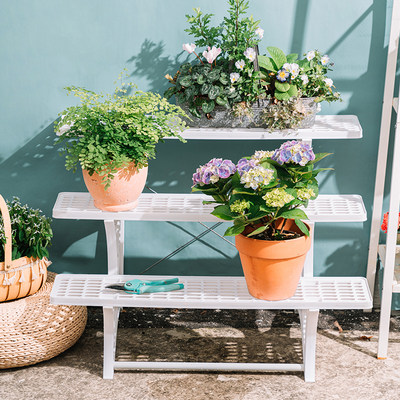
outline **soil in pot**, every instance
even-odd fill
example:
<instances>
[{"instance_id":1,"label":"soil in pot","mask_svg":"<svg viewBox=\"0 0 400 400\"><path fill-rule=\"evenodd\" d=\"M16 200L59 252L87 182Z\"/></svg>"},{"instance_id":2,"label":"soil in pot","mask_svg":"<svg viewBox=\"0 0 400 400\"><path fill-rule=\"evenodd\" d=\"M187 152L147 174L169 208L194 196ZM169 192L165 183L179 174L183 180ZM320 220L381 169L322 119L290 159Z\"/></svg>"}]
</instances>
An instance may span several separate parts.
<instances>
[{"instance_id":1,"label":"soil in pot","mask_svg":"<svg viewBox=\"0 0 400 400\"><path fill-rule=\"evenodd\" d=\"M240 235L236 236L236 246L239 252L240 257L249 293L254 297L265 300L283 300L292 297L295 293L302 271L307 253L311 246L311 238L303 235L293 220L287 220L285 224L285 229L296 233L301 236L287 240L276 240L272 241L255 239Z\"/></svg>"},{"instance_id":2,"label":"soil in pot","mask_svg":"<svg viewBox=\"0 0 400 400\"><path fill-rule=\"evenodd\" d=\"M124 211L130 210L136 207L138 203L138 199L144 188L147 178L148 168L144 167L139 170L136 169L135 163L130 163L127 167L120 169L114 176L109 187L106 190L101 176L96 173L90 176L87 170L82 170L84 180L89 192L94 200L94 205L101 210L113 212Z\"/></svg>"}]
</instances>

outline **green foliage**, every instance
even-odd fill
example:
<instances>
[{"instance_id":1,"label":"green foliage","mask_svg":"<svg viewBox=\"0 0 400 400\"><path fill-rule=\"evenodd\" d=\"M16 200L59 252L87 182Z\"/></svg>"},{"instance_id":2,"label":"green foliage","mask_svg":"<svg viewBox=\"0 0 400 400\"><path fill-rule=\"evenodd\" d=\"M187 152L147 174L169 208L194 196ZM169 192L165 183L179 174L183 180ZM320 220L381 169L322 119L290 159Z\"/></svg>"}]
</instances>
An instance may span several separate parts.
<instances>
[{"instance_id":1,"label":"green foliage","mask_svg":"<svg viewBox=\"0 0 400 400\"><path fill-rule=\"evenodd\" d=\"M44 216L41 210L33 209L21 204L19 198L14 197L12 201L6 201L10 216L12 232L12 246L13 250L12 255L13 260L23 257L32 257L41 259L41 258L50 256L46 247L50 246L53 233L50 225L51 219ZM6 241L4 229L4 221L0 214L0 262L4 261L4 246Z\"/></svg>"},{"instance_id":2,"label":"green foliage","mask_svg":"<svg viewBox=\"0 0 400 400\"><path fill-rule=\"evenodd\" d=\"M80 99L80 104L67 108L61 115L61 120L55 124L55 130L60 133L56 143L61 144L63 152L66 156L66 169L75 171L79 165L91 175L95 172L103 176L105 187L109 186L115 172L133 161L139 169L148 164L148 159L155 158L155 147L158 142L163 142L162 138L175 136L184 141L179 134L185 129L186 125L180 118L186 115L179 107L171 104L165 98L150 92L135 91L135 86L130 82L116 89L113 95L98 94L83 88L72 86L66 88L69 94L73 94ZM183 82L191 87L188 79Z\"/></svg>"},{"instance_id":3,"label":"green foliage","mask_svg":"<svg viewBox=\"0 0 400 400\"><path fill-rule=\"evenodd\" d=\"M252 60L243 55L247 49L256 47L260 41L260 36L255 32L259 27L259 21L255 21L252 16L246 16L249 5L249 0L228 0L228 13L219 25L213 27L211 22L213 14L203 14L199 8L194 8L194 15L186 15L189 28L184 30L193 37L195 45L209 50L213 48L220 49L219 55L211 62L201 56L204 52L198 50L193 52L197 59L197 63L186 63L181 66L175 76L165 75L173 86L163 94L168 99L174 95L179 103L188 105L190 111L194 117L199 117L204 114L211 118L210 114L216 106L222 106L228 109L233 108L236 103L243 103L248 107L261 96L264 90L261 85ZM232 74L237 74L240 78L232 77Z\"/></svg>"}]
</instances>

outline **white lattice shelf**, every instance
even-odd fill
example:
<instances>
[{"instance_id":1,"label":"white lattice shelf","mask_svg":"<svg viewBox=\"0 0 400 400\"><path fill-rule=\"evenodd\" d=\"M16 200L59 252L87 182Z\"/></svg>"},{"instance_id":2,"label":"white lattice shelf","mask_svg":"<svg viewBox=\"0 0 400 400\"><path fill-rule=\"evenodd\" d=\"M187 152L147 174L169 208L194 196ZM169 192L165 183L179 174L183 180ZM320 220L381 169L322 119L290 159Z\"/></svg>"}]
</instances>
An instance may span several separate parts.
<instances>
[{"instance_id":1,"label":"white lattice shelf","mask_svg":"<svg viewBox=\"0 0 400 400\"><path fill-rule=\"evenodd\" d=\"M295 295L289 299L280 301L268 301L256 299L249 294L244 277L214 277L182 276L178 279L184 284L184 290L136 295L105 288L109 284L124 282L131 279L166 279L166 276L100 275L79 275L60 274L56 278L51 295L51 303L56 304L81 305L111 307L152 307L175 308L224 309L308 309L312 308L335 309L363 309L372 307L372 300L366 279L359 277L302 277L299 284Z\"/></svg>"},{"instance_id":2,"label":"white lattice shelf","mask_svg":"<svg viewBox=\"0 0 400 400\"><path fill-rule=\"evenodd\" d=\"M101 211L94 206L92 198L89 193L81 192L60 192L53 210L53 217L65 219L112 220L171 221L193 221L210 222L221 221L209 213L214 209L213 205L203 205L202 201L210 198L202 194L160 194L144 193L140 196L138 205L136 209L115 213ZM357 195L320 195L317 199L309 203L306 212L311 222L361 222L366 220L366 211L361 197Z\"/></svg>"},{"instance_id":3,"label":"white lattice shelf","mask_svg":"<svg viewBox=\"0 0 400 400\"><path fill-rule=\"evenodd\" d=\"M248 129L244 128L190 128L183 132L182 136L186 139L219 140L267 140L322 139L357 139L362 137L362 128L356 115L317 115L315 123L312 128L304 129L299 129L298 131L286 132L279 131L271 132L265 129L259 128L252 128Z\"/></svg>"}]
</instances>

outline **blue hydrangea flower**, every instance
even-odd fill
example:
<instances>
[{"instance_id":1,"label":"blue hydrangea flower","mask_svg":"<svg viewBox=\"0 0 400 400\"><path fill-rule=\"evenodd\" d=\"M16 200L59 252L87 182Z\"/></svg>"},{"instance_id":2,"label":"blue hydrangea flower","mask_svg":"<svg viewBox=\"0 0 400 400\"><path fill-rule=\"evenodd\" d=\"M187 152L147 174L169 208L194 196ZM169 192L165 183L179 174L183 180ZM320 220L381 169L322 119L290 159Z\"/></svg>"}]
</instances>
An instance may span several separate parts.
<instances>
[{"instance_id":1,"label":"blue hydrangea flower","mask_svg":"<svg viewBox=\"0 0 400 400\"><path fill-rule=\"evenodd\" d=\"M236 165L230 160L224 160L221 158L214 158L204 165L197 168L196 173L194 173L192 178L193 182L193 186L198 184L201 186L215 183L222 179L227 178L232 175L236 172Z\"/></svg>"},{"instance_id":2,"label":"blue hydrangea flower","mask_svg":"<svg viewBox=\"0 0 400 400\"><path fill-rule=\"evenodd\" d=\"M315 155L310 145L309 144L293 140L294 141L289 141L282 144L279 149L275 150L272 159L279 163L280 165L291 162L304 166L310 161L315 160Z\"/></svg>"}]
</instances>

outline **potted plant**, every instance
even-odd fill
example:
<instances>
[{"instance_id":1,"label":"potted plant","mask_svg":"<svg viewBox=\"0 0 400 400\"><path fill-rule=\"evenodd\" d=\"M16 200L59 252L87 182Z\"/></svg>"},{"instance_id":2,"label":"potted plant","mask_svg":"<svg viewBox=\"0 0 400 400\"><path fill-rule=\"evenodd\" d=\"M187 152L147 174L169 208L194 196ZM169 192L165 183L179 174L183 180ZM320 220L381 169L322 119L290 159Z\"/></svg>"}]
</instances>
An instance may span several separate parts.
<instances>
[{"instance_id":1,"label":"potted plant","mask_svg":"<svg viewBox=\"0 0 400 400\"><path fill-rule=\"evenodd\" d=\"M321 53L316 50L305 53L305 58L298 60L298 54L285 55L283 51L275 47L267 47L270 57L260 54L258 61L262 75L263 86L267 87L268 97L271 101L261 118L270 130L308 128L314 125L315 115L319 110L318 105L321 101L330 102L340 100L340 93L334 91L333 81L326 75L333 65L328 55L321 56Z\"/></svg>"},{"instance_id":2,"label":"potted plant","mask_svg":"<svg viewBox=\"0 0 400 400\"><path fill-rule=\"evenodd\" d=\"M212 215L227 221L233 221L233 225L226 230L225 235L236 236L236 246L239 252L246 281L250 294L257 298L268 300L281 300L292 296L295 292L302 270L307 252L312 244L309 235L310 227L302 221L308 219L306 213L298 207L307 207L309 201L318 197L318 189L317 174L325 169L314 169L315 163L327 156L327 153L315 154L308 144L296 141L287 141L274 151L256 151L251 157L241 158L236 165L231 160L213 159L199 168L193 176L193 191L200 191L214 198L206 203L216 203Z\"/></svg>"},{"instance_id":3,"label":"potted plant","mask_svg":"<svg viewBox=\"0 0 400 400\"><path fill-rule=\"evenodd\" d=\"M51 243L52 235L52 230L50 224L51 220L43 215L41 211L21 204L19 198L14 197L12 201L5 202L0 194L0 301L11 300L33 294L38 290L46 280L47 274L47 267L51 263L47 260L48 254L47 248Z\"/></svg>"},{"instance_id":4,"label":"potted plant","mask_svg":"<svg viewBox=\"0 0 400 400\"><path fill-rule=\"evenodd\" d=\"M194 37L194 43L183 44L183 49L194 57L192 61L182 64L173 77L167 73L166 77L172 85L164 94L168 98L175 95L177 101L192 117L191 126L211 127L240 126L253 126L257 107L252 107L258 100L262 100L265 91L259 83L257 60L257 46L263 37L264 31L259 26L259 21L245 15L249 5L247 0L228 0L229 7L228 15L219 26L210 26L212 14L203 14L199 8L194 9L195 14L186 16L190 27L185 31Z\"/></svg>"},{"instance_id":5,"label":"potted plant","mask_svg":"<svg viewBox=\"0 0 400 400\"><path fill-rule=\"evenodd\" d=\"M155 157L156 144L163 141L163 137L175 137L184 142L180 134L187 125L180 119L186 115L179 107L171 104L159 95L151 92L137 91L135 85L128 83L116 88L113 94L98 94L83 88L73 86L65 88L81 100L79 104L68 108L61 113L61 119L55 123L55 129L60 138L55 142L62 145L63 152L66 156L66 169L75 171L79 164L82 168L84 180L97 208L107 211L122 211L134 208L146 182L147 174L148 160Z\"/></svg>"}]
</instances>

